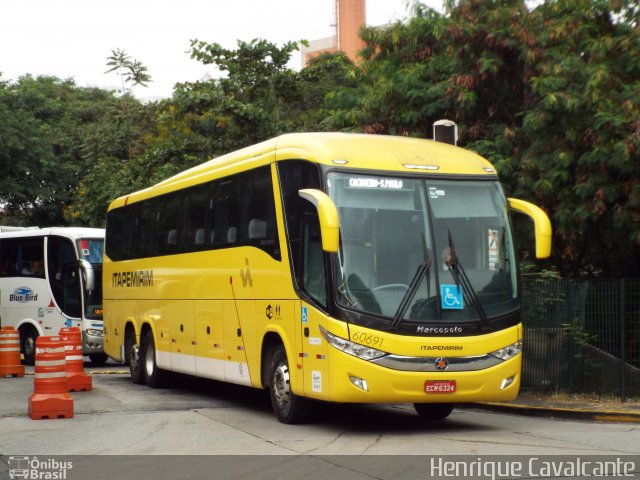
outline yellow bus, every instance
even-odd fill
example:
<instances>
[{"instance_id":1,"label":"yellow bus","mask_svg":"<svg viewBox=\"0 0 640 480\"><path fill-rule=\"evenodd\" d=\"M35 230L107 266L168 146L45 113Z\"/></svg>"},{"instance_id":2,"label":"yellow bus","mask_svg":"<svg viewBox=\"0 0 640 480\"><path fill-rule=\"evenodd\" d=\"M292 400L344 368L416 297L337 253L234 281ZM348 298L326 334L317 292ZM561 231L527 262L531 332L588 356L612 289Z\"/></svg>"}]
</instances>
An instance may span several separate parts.
<instances>
[{"instance_id":1,"label":"yellow bus","mask_svg":"<svg viewBox=\"0 0 640 480\"><path fill-rule=\"evenodd\" d=\"M282 423L297 423L308 417L313 400L365 403L413 403L418 414L428 420L448 417L455 403L515 399L520 386L522 339L517 268L508 207L529 215L535 223L537 257L549 257L551 226L543 210L525 201L505 198L495 168L478 154L447 144L413 138L337 133L289 134L216 158L141 191L114 200L108 210L103 277L105 353L117 360L128 362L133 383L161 386L171 371L270 390L273 411Z\"/></svg>"}]
</instances>

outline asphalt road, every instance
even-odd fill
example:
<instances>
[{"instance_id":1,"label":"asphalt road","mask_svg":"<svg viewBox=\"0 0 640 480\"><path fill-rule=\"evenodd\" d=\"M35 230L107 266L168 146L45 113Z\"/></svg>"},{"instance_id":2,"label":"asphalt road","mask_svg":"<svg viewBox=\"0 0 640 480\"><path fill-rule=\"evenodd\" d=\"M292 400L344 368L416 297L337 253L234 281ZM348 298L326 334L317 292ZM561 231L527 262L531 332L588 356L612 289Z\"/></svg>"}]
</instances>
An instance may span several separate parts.
<instances>
[{"instance_id":1,"label":"asphalt road","mask_svg":"<svg viewBox=\"0 0 640 480\"><path fill-rule=\"evenodd\" d=\"M411 405L317 405L313 422L294 426L280 424L271 411L267 394L254 389L187 377L176 377L173 387L157 390L132 384L127 374L113 373L126 368L118 365L94 370L92 392L74 392L74 419L32 420L27 414L29 396L33 390L33 376L0 379L0 456L161 455L253 455L313 456L350 455L359 458L368 455L392 456L403 455L429 456L448 455L494 456L499 455L565 455L569 456L640 455L640 425L578 421L531 417L471 408L456 409L446 421L427 424L420 422ZM391 474L388 478L403 478ZM290 478L279 474L274 477Z\"/></svg>"}]
</instances>

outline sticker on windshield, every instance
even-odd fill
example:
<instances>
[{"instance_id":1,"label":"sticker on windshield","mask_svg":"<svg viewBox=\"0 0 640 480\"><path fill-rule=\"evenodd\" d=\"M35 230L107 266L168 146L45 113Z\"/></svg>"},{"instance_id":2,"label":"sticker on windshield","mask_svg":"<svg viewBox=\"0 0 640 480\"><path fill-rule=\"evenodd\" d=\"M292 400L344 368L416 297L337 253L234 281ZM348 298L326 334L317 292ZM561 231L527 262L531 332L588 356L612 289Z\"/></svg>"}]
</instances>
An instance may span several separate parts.
<instances>
[{"instance_id":1,"label":"sticker on windshield","mask_svg":"<svg viewBox=\"0 0 640 480\"><path fill-rule=\"evenodd\" d=\"M83 256L90 256L90 252L88 242L87 240L80 240L79 243L81 252Z\"/></svg>"},{"instance_id":2,"label":"sticker on windshield","mask_svg":"<svg viewBox=\"0 0 640 480\"><path fill-rule=\"evenodd\" d=\"M489 270L495 271L498 270L499 262L499 244L498 229L488 229L488 258Z\"/></svg>"},{"instance_id":3,"label":"sticker on windshield","mask_svg":"<svg viewBox=\"0 0 640 480\"><path fill-rule=\"evenodd\" d=\"M428 189L429 193L429 197L432 199L437 199L442 196L445 196L445 191L436 187L429 187Z\"/></svg>"},{"instance_id":4,"label":"sticker on windshield","mask_svg":"<svg viewBox=\"0 0 640 480\"><path fill-rule=\"evenodd\" d=\"M348 188L373 189L384 189L399 190L403 188L403 183L402 179L392 178L352 177L348 179Z\"/></svg>"},{"instance_id":5,"label":"sticker on windshield","mask_svg":"<svg viewBox=\"0 0 640 480\"><path fill-rule=\"evenodd\" d=\"M441 305L442 309L463 309L464 305L462 292L462 288L455 285L447 284L441 284L440 287L441 301Z\"/></svg>"}]
</instances>

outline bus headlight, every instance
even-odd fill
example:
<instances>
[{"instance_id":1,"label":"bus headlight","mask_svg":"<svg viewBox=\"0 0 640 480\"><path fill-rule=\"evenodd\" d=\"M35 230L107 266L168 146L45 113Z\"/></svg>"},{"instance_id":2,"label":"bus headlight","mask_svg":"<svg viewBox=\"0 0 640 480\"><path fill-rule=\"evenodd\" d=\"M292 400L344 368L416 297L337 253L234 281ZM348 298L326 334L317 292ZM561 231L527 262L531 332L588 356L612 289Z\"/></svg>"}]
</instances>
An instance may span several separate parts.
<instances>
[{"instance_id":1,"label":"bus headlight","mask_svg":"<svg viewBox=\"0 0 640 480\"><path fill-rule=\"evenodd\" d=\"M491 355L504 361L508 360L512 358L521 353L522 349L522 338L519 341L513 344L498 350L488 353Z\"/></svg>"},{"instance_id":2,"label":"bus headlight","mask_svg":"<svg viewBox=\"0 0 640 480\"><path fill-rule=\"evenodd\" d=\"M87 335L91 336L95 336L102 337L103 335L103 330L93 329L87 329L86 332Z\"/></svg>"},{"instance_id":3,"label":"bus headlight","mask_svg":"<svg viewBox=\"0 0 640 480\"><path fill-rule=\"evenodd\" d=\"M364 346L339 337L332 334L322 327L319 327L321 333L330 345L346 353L357 357L364 360L373 360L387 355L387 353L373 348Z\"/></svg>"}]
</instances>

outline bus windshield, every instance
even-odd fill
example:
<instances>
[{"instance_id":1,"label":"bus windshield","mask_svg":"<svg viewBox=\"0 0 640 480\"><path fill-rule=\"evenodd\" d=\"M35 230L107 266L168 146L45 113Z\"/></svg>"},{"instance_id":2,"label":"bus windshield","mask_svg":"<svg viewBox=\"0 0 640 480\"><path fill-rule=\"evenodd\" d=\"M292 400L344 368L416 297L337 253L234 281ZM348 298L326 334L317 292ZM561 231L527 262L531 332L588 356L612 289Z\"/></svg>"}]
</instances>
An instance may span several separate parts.
<instances>
[{"instance_id":1,"label":"bus windshield","mask_svg":"<svg viewBox=\"0 0 640 480\"><path fill-rule=\"evenodd\" d=\"M518 307L514 250L507 213L506 199L498 181L420 179L416 178L365 175L331 172L327 178L328 192L339 210L341 241L339 253L335 257L336 284L334 288L338 303L344 307L388 319L392 322L430 323L435 321L464 322L489 319L512 311Z\"/></svg>"},{"instance_id":2,"label":"bus windshield","mask_svg":"<svg viewBox=\"0 0 640 480\"><path fill-rule=\"evenodd\" d=\"M102 258L104 246L104 239L100 238L94 238L90 239L83 239L77 240L79 258L88 261L92 265L94 272L94 290L88 291L84 288L82 289L83 295L84 312L85 318L98 320L102 320Z\"/></svg>"}]
</instances>

